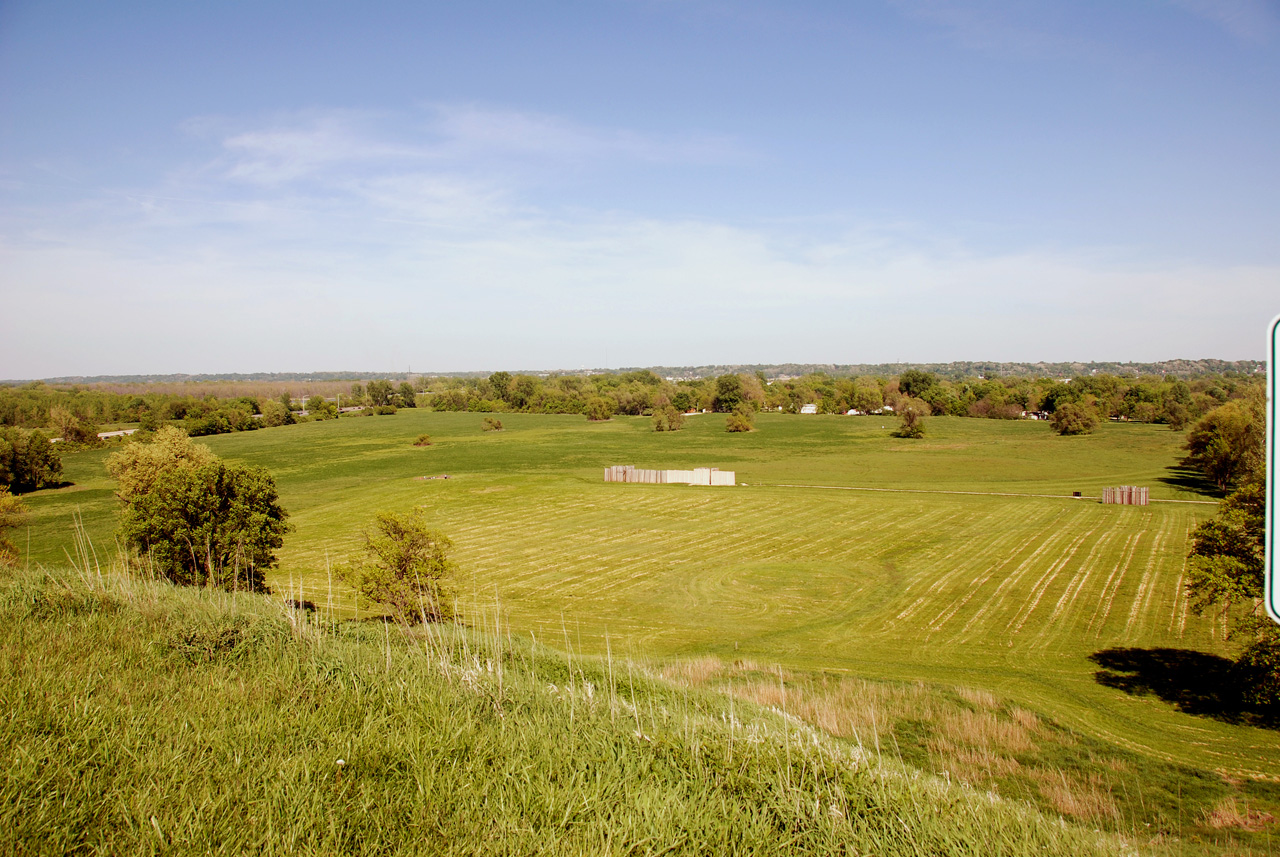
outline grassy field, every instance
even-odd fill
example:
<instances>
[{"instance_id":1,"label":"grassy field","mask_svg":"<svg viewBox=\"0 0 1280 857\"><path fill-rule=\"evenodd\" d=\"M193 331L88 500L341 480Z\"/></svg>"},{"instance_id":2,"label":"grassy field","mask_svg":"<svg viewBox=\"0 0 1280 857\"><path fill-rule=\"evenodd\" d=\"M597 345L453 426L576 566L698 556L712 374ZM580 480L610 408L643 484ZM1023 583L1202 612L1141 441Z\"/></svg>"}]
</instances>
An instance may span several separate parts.
<instances>
[{"instance_id":1,"label":"grassy field","mask_svg":"<svg viewBox=\"0 0 1280 857\"><path fill-rule=\"evenodd\" d=\"M6 763L0 773L0 852L8 854L519 854L990 855L1094 855L1135 853L1134 841L1040 815L1033 808L901 766L888 748L837 741L784 714L648 677L621 661L572 658L525 641L507 642L497 627L479 633L447 625L416 634L378 622L334 624L284 610L278 602L107 576L31 573L0 579L0 694L8 716L0 724Z\"/></svg>"},{"instance_id":2,"label":"grassy field","mask_svg":"<svg viewBox=\"0 0 1280 857\"><path fill-rule=\"evenodd\" d=\"M503 415L504 432L482 432L480 415L402 411L396 416L338 420L207 439L218 455L270 468L298 530L289 536L272 584L351 611L350 595L331 583L326 567L346 561L372 511L421 505L456 544L459 604L464 615L498 605L513 630L561 648L654 660L714 658L724 684L773 664L798 676L855 677L976 689L1038 713L1069 730L1156 762L1243 777L1280 778L1280 735L1242 723L1212 689L1228 650L1219 623L1190 614L1183 589L1187 535L1215 506L1173 469L1183 436L1156 425L1104 424L1095 435L1061 439L1042 423L934 418L925 441L893 440L881 419L760 414L753 434L726 435L721 415L694 416L679 433L656 434L638 417L588 425L581 417ZM33 561L62 563L75 509L99 548L109 551L115 510L100 450L67 456L66 476L74 486L29 496ZM715 467L737 470L737 488L604 484L601 470L612 463L661 468ZM1149 507L1115 507L1069 497L1120 484L1147 485L1155 502ZM433 446L415 449L411 441L425 431ZM1106 788L1125 789L1123 775Z\"/></svg>"}]
</instances>

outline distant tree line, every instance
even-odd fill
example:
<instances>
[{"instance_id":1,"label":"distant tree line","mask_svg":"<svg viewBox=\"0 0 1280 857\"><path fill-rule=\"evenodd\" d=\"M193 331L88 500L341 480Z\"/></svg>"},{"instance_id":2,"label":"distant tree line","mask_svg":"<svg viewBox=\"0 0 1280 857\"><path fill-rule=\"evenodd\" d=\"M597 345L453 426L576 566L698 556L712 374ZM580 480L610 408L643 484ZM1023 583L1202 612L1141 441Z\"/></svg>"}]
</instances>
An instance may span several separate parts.
<instances>
[{"instance_id":1,"label":"distant tree line","mask_svg":"<svg viewBox=\"0 0 1280 857\"><path fill-rule=\"evenodd\" d=\"M70 444L95 445L98 433L103 424L135 424L145 431L154 431L165 425L181 426L190 436L206 436L290 424L307 420L335 418L341 408L356 407L367 413L393 413L396 407L415 407L419 388L406 381L371 380L366 384L356 383L339 395L328 397L317 395L296 399L287 391L271 396L170 393L152 391L122 392L78 386L57 387L37 382L17 387L0 387L0 427L40 429L48 439L57 438Z\"/></svg>"},{"instance_id":2,"label":"distant tree line","mask_svg":"<svg viewBox=\"0 0 1280 857\"><path fill-rule=\"evenodd\" d=\"M1051 415L1063 408L1068 413L1067 432L1086 430L1102 418L1166 424L1179 431L1229 400L1244 398L1263 381L1252 375L1210 376L1187 381L1173 376L1124 377L1113 375L1091 375L1070 379L1008 377L949 380L921 370L908 370L896 376L836 377L822 373L769 381L763 375L730 373L711 378L672 381L645 369L622 373L534 376L497 372L486 378L438 378L430 380L427 401L434 410L454 411L589 414L601 407L596 399L608 399L615 414L652 416L671 408L679 412L698 410L731 413L742 404L751 409L797 413L806 405L814 405L819 413L874 413L886 408L894 410L908 398L924 402L928 414L1017 420L1030 412Z\"/></svg>"},{"instance_id":3,"label":"distant tree line","mask_svg":"<svg viewBox=\"0 0 1280 857\"><path fill-rule=\"evenodd\" d=\"M100 424L129 423L152 431L164 425L178 425L194 437L335 417L340 409L370 415L425 404L436 410L499 413L581 414L598 421L616 415L659 417L654 427L670 430L672 413L770 410L795 413L810 405L819 413L895 413L911 399L920 415L1015 419L1031 412L1050 417L1061 434L1088 433L1100 420L1116 419L1165 424L1180 431L1229 401L1242 400L1261 387L1262 377L1248 372L1193 377L1090 374L1066 380L1046 377L947 378L919 369L908 369L895 375L838 376L823 372L770 380L762 373L726 373L713 377L671 380L646 369L617 373L529 375L498 371L486 377L439 377L414 381L379 379L357 382L336 395L293 398L288 390L274 396L167 393L142 390L123 392L79 386L57 387L41 383L0 388L0 426L42 429L47 436L93 444ZM342 389L327 381L330 392Z\"/></svg>"}]
</instances>

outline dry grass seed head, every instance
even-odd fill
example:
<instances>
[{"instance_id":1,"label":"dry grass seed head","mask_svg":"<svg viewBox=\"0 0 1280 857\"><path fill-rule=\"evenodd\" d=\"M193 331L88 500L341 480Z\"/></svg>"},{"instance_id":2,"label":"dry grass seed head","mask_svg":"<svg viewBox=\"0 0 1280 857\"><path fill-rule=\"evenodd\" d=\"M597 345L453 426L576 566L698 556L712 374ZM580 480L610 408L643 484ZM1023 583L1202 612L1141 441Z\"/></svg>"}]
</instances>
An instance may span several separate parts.
<instances>
[{"instance_id":1,"label":"dry grass seed head","mask_svg":"<svg viewBox=\"0 0 1280 857\"><path fill-rule=\"evenodd\" d=\"M1040 792L1060 814L1082 820L1117 819L1121 816L1107 785L1095 774L1090 775L1087 781L1082 781L1058 771L1036 770L1033 775L1038 782Z\"/></svg>"},{"instance_id":2,"label":"dry grass seed head","mask_svg":"<svg viewBox=\"0 0 1280 857\"><path fill-rule=\"evenodd\" d=\"M663 666L661 673L662 677L668 680L679 681L692 686L703 685L723 669L723 662L713 654L696 658L674 662Z\"/></svg>"},{"instance_id":3,"label":"dry grass seed head","mask_svg":"<svg viewBox=\"0 0 1280 857\"><path fill-rule=\"evenodd\" d=\"M956 688L957 696L978 708L994 709L998 707L999 703L995 695L990 692L985 690L962 686Z\"/></svg>"},{"instance_id":4,"label":"dry grass seed head","mask_svg":"<svg viewBox=\"0 0 1280 857\"><path fill-rule=\"evenodd\" d=\"M983 785L991 778L1001 776L1011 776L1018 772L1022 767L1017 760L991 752L989 749L976 749L957 745L944 739L931 739L926 746L934 754L936 763L956 779L977 786Z\"/></svg>"},{"instance_id":5,"label":"dry grass seed head","mask_svg":"<svg viewBox=\"0 0 1280 857\"><path fill-rule=\"evenodd\" d=\"M964 710L946 714L939 725L941 734L955 742L979 748L999 750L1007 753L1028 752L1035 746L1027 729L1020 723L1001 719L991 712Z\"/></svg>"},{"instance_id":6,"label":"dry grass seed head","mask_svg":"<svg viewBox=\"0 0 1280 857\"><path fill-rule=\"evenodd\" d=\"M1025 709L1015 707L1010 710L1010 717L1021 726L1029 732L1039 732L1041 724L1038 716L1034 713Z\"/></svg>"},{"instance_id":7,"label":"dry grass seed head","mask_svg":"<svg viewBox=\"0 0 1280 857\"><path fill-rule=\"evenodd\" d=\"M1206 823L1209 827L1220 830L1225 829L1238 829L1254 832L1260 831L1276 820L1272 814L1257 810L1249 810L1247 804L1242 807L1232 795L1219 801L1206 815Z\"/></svg>"}]
</instances>

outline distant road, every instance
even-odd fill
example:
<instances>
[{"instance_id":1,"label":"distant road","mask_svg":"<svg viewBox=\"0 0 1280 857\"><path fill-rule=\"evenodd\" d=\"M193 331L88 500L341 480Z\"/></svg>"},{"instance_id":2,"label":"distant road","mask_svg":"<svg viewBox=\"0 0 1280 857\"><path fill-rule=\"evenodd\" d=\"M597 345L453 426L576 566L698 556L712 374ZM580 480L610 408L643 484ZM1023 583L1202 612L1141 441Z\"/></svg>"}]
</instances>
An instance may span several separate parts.
<instances>
[{"instance_id":1,"label":"distant road","mask_svg":"<svg viewBox=\"0 0 1280 857\"><path fill-rule=\"evenodd\" d=\"M121 430L105 432L99 432L96 436L100 439L104 439L112 437L125 436L135 433L138 429ZM59 437L49 439L51 443L63 442L65 438Z\"/></svg>"}]
</instances>

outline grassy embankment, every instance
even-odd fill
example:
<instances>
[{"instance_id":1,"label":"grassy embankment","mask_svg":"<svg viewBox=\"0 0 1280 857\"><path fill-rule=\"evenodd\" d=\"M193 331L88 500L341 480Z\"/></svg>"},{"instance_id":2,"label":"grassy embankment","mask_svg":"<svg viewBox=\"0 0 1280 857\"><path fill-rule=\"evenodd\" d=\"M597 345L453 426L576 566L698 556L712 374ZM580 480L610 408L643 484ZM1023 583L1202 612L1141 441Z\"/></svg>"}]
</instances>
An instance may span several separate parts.
<instances>
[{"instance_id":1,"label":"grassy embankment","mask_svg":"<svg viewBox=\"0 0 1280 857\"><path fill-rule=\"evenodd\" d=\"M0 581L0 699L4 699L6 763L0 781L0 852L16 854L278 853L299 854L632 854L636 853L1100 855L1130 849L1119 839L1044 818L1030 807L912 772L866 749L830 739L785 715L654 680L622 662L576 659L506 638L499 624L478 632L443 626L414 636L382 623L333 623L295 614L261 597L188 590L110 576L31 573Z\"/></svg>"},{"instance_id":2,"label":"grassy embankment","mask_svg":"<svg viewBox=\"0 0 1280 857\"><path fill-rule=\"evenodd\" d=\"M1074 489L1096 497L1104 485L1148 484L1155 499L1202 500L1171 471L1182 436L1157 426L1106 424L1092 437L1058 438L1044 424L938 419L921 443L892 439L880 419L760 416L755 434L726 435L721 416L694 417L682 433L654 435L639 418L590 426L579 417L504 416L505 432L482 433L479 415L402 412L395 416L320 423L208 439L220 455L269 467L299 530L288 538L275 585L328 596L326 561L343 561L373 510L423 505L457 544L463 614L498 603L511 627L543 642L599 655L609 645L636 658L675 661L671 673L766 702L776 664L795 695L795 708L836 735L861 734L872 720L912 763L1038 802L1043 807L1113 829L1213 837L1206 820L1230 815L1234 801L1275 811L1276 794L1253 777L1280 777L1280 743L1275 732L1250 726L1213 689L1227 649L1220 626L1190 614L1182 588L1187 534L1214 506L1173 502L1128 509L1068 498ZM114 511L99 451L69 457L66 471L76 487L34 495L33 549L38 561L58 562L70 507L78 505L97 543L109 542ZM604 485L600 470L612 462L654 467L718 466L736 470L746 488ZM820 490L792 484L877 488L887 491ZM409 445L423 431L437 440L429 449ZM451 480L423 481L416 477L446 473ZM1240 834L1263 847L1266 834Z\"/></svg>"}]
</instances>

